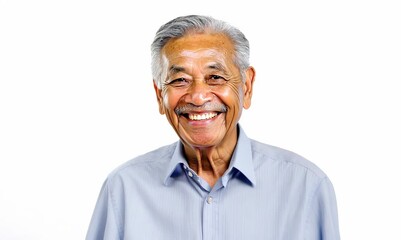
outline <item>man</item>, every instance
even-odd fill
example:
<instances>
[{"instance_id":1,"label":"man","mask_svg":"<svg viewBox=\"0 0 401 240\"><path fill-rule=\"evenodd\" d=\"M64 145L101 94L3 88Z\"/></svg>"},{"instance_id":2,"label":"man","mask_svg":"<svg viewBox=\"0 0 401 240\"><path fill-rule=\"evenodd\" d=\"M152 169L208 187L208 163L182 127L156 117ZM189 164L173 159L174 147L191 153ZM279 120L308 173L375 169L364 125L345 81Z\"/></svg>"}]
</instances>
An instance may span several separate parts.
<instances>
[{"instance_id":1,"label":"man","mask_svg":"<svg viewBox=\"0 0 401 240\"><path fill-rule=\"evenodd\" d=\"M144 239L182 240L199 239L233 240L237 239L296 240L340 240L335 196L332 185L326 175L315 165L294 153L258 142L247 137L239 122L242 110L250 107L255 71L249 64L249 42L239 30L221 21L209 17L190 15L176 18L162 26L156 34L152 47L152 67L155 91L160 113L165 115L181 141L145 154L134 159L119 167L109 175L102 188L87 235L87 240Z\"/></svg>"}]
</instances>

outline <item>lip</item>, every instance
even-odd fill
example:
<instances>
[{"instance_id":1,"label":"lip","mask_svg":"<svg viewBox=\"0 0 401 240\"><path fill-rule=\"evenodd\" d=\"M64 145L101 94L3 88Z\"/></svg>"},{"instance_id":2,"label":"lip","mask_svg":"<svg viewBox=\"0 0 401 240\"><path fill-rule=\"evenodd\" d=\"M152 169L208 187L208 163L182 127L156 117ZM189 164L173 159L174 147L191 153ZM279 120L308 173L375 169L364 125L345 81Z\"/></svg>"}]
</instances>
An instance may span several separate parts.
<instances>
[{"instance_id":1,"label":"lip","mask_svg":"<svg viewBox=\"0 0 401 240\"><path fill-rule=\"evenodd\" d=\"M193 126L205 126L210 124L214 122L218 119L220 118L223 113L221 112L192 112L188 113L182 114L178 117L185 119L184 121Z\"/></svg>"},{"instance_id":2,"label":"lip","mask_svg":"<svg viewBox=\"0 0 401 240\"><path fill-rule=\"evenodd\" d=\"M219 114L216 112L198 112L194 113L191 113L185 114L190 120L197 121L201 121L211 119L217 116Z\"/></svg>"}]
</instances>

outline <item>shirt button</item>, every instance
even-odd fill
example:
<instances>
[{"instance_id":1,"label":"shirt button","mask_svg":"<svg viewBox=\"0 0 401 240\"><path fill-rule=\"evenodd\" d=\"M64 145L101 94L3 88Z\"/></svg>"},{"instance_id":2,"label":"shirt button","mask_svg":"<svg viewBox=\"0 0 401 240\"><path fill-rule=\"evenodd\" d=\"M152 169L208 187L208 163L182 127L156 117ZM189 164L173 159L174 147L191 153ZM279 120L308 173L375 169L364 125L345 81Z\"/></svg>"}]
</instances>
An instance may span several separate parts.
<instances>
[{"instance_id":1,"label":"shirt button","mask_svg":"<svg viewBox=\"0 0 401 240\"><path fill-rule=\"evenodd\" d=\"M193 173L189 171L188 173L189 177L193 178L191 177L193 177Z\"/></svg>"},{"instance_id":2,"label":"shirt button","mask_svg":"<svg viewBox=\"0 0 401 240\"><path fill-rule=\"evenodd\" d=\"M210 196L208 196L207 201L208 204L211 204L213 200L214 199Z\"/></svg>"},{"instance_id":3,"label":"shirt button","mask_svg":"<svg viewBox=\"0 0 401 240\"><path fill-rule=\"evenodd\" d=\"M184 164L183 167L186 171L187 167L186 164L185 166Z\"/></svg>"}]
</instances>

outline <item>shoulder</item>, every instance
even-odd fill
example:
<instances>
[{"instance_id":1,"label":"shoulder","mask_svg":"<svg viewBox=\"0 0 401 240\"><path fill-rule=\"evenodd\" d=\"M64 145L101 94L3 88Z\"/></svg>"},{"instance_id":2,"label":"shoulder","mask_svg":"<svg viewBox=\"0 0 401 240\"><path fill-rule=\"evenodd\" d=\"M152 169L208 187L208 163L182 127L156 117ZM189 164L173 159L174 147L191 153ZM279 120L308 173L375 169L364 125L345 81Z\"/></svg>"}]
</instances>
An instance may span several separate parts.
<instances>
[{"instance_id":1,"label":"shoulder","mask_svg":"<svg viewBox=\"0 0 401 240\"><path fill-rule=\"evenodd\" d=\"M156 174L163 170L167 165L173 154L175 149L178 142L176 142L169 145L163 146L159 148L143 154L139 155L115 168L108 176L109 181L113 179L126 177L129 176L134 176L140 174L146 174L146 172L153 172Z\"/></svg>"},{"instance_id":2,"label":"shoulder","mask_svg":"<svg viewBox=\"0 0 401 240\"><path fill-rule=\"evenodd\" d=\"M304 171L313 175L317 178L321 180L328 177L316 164L300 155L294 152L275 146L267 144L251 139L251 145L253 156L254 161L257 163L267 162L274 165L284 166L293 170L295 169L300 171Z\"/></svg>"}]
</instances>

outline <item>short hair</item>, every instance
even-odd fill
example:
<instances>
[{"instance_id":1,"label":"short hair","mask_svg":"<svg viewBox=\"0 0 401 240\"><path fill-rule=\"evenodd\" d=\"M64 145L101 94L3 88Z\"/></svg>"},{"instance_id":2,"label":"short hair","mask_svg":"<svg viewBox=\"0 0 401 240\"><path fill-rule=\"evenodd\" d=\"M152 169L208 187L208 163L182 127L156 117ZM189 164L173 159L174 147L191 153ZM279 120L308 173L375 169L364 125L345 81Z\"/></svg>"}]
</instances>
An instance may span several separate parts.
<instances>
[{"instance_id":1,"label":"short hair","mask_svg":"<svg viewBox=\"0 0 401 240\"><path fill-rule=\"evenodd\" d=\"M159 89L162 87L162 81L163 63L161 53L162 50L169 40L182 37L190 33L203 33L208 32L217 33L221 33L230 38L234 46L234 62L240 70L243 81L245 81L245 75L244 71L249 67L249 43L244 34L240 30L225 22L208 16L196 15L189 15L178 17L161 26L156 33L153 43L151 45L151 65L153 78Z\"/></svg>"}]
</instances>

